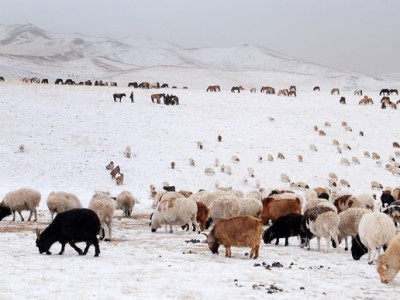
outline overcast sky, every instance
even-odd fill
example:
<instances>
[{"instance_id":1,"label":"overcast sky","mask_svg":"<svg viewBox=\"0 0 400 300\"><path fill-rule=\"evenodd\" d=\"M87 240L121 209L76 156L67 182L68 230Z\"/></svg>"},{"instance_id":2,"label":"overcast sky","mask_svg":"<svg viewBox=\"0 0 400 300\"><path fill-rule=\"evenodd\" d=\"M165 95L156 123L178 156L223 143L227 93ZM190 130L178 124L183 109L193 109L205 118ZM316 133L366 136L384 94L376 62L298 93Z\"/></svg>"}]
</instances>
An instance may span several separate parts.
<instances>
[{"instance_id":1,"label":"overcast sky","mask_svg":"<svg viewBox=\"0 0 400 300\"><path fill-rule=\"evenodd\" d=\"M232 46L246 44L262 46L289 55L333 67L363 72L371 75L392 72L400 72L400 0L230 0L111 0L1 0L0 15L0 23L5 25L31 23L45 30L58 33L67 33L78 32L89 35L117 38L132 36L166 40L185 47Z\"/></svg>"}]
</instances>

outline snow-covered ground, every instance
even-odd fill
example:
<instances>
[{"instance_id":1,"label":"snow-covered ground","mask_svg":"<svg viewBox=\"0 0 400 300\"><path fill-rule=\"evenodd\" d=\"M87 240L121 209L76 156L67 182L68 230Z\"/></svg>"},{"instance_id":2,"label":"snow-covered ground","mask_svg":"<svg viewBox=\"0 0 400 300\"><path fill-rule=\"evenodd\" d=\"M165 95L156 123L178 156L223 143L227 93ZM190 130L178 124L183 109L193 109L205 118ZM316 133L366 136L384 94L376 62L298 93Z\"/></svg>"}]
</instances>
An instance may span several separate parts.
<instances>
[{"instance_id":1,"label":"snow-covered ground","mask_svg":"<svg viewBox=\"0 0 400 300\"><path fill-rule=\"evenodd\" d=\"M214 82L208 78L202 78L205 87L164 90L179 96L181 106L168 106L152 104L149 96L157 90L135 90L135 103L124 97L121 103L113 103L112 94L116 92L129 94L132 90L125 87L102 87L25 85L15 81L0 84L0 197L12 190L27 186L39 190L42 195L38 222L10 222L10 216L0 222L0 251L3 261L0 279L0 299L70 299L148 299L163 298L186 299L259 299L274 291L273 298L314 299L395 299L400 291L400 277L388 285L382 285L374 265L368 265L366 256L355 262L347 251L317 252L315 240L311 250L300 249L295 238L290 239L290 247L261 244L260 257L252 261L245 255L250 249L232 248L233 258L211 255L206 244L191 241L204 239L203 235L183 231L177 227L172 235L161 230L151 234L148 226L152 200L149 195L149 184L155 184L159 190L164 180L180 189L195 191L199 189L215 190L214 184L217 179L222 186L230 186L245 191L255 188L255 180L259 179L264 188L289 188L280 179L280 173L287 173L293 181L305 180L311 187L328 186L328 173L333 172L350 183L349 193L370 192L380 196L380 191L371 190L370 182L374 180L391 187L399 186L399 178L385 170L389 155L394 155L392 141L400 142L400 132L398 127L399 111L380 109L377 82L365 87L363 91L375 100L374 106L358 106L359 96L354 96L352 90L345 94L348 105L339 105L339 96L330 96L330 87L340 87L336 81L320 81L321 92L312 92L313 83L297 84L298 98L288 98L258 93L252 94L247 90L239 94L232 94L228 85L231 78L228 74L218 79L226 83L221 93L206 93L205 88ZM138 200L131 219L122 218L122 211L117 211L114 221L113 241L100 243L101 255L95 259L93 247L87 256L81 257L68 245L63 256L54 255L40 255L35 245L35 228L43 229L51 222L45 199L52 190L60 190L76 194L86 207L95 190L109 191L114 196L124 189L131 191ZM124 186L117 186L104 167L111 161L120 166L125 177ZM216 170L216 176L204 176L204 167L213 167L215 158L233 168L231 176ZM362 156L365 150L379 153L384 164L380 168L373 159ZM361 165L340 166L340 158L358 156ZM351 145L351 150L338 154L332 139ZM123 152L127 145L131 145L134 158L124 158ZM314 124L326 131L327 136L319 136L313 129ZM258 82L257 73L250 73L247 82ZM342 120L352 127L352 132L345 131L341 125ZM246 177L249 166L255 170L255 178ZM235 154L241 159L237 165L230 160ZM285 160L276 160L277 152L284 153ZM318 152L309 151L309 144L317 145ZM197 149L196 142L203 141L204 150ZM265 161L268 154L274 155L274 162ZM25 145L25 153L17 152L20 144ZM296 160L299 153L305 158L302 164ZM195 159L195 168L189 165L188 158ZM57 253L60 245L54 244L52 250ZM260 154L265 158L260 164L257 159ZM332 128L325 127L324 122L331 122ZM285 81L275 88L287 87ZM169 165L173 161L177 164L174 170ZM218 134L222 136L222 143L217 141ZM383 81L381 88L390 85ZM362 129L364 136L358 134Z\"/></svg>"}]
</instances>

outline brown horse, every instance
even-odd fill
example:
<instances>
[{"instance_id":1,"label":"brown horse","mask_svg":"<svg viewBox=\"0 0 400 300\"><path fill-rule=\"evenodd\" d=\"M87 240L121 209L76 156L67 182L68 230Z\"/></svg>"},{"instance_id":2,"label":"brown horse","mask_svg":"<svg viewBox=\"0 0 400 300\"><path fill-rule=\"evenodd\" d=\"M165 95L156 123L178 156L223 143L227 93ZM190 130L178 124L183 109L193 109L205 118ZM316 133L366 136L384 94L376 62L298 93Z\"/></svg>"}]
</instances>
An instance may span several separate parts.
<instances>
[{"instance_id":1,"label":"brown horse","mask_svg":"<svg viewBox=\"0 0 400 300\"><path fill-rule=\"evenodd\" d=\"M124 93L115 93L114 95L113 93L113 98L115 103L118 98L119 100L120 103L122 99L122 97L123 97L125 96L126 98L126 94Z\"/></svg>"},{"instance_id":2,"label":"brown horse","mask_svg":"<svg viewBox=\"0 0 400 300\"><path fill-rule=\"evenodd\" d=\"M275 94L275 89L269 86L263 86L260 91L261 93L265 92L267 94Z\"/></svg>"},{"instance_id":3,"label":"brown horse","mask_svg":"<svg viewBox=\"0 0 400 300\"><path fill-rule=\"evenodd\" d=\"M288 96L291 96L296 97L297 96L296 91L297 90L291 90L288 92Z\"/></svg>"},{"instance_id":4,"label":"brown horse","mask_svg":"<svg viewBox=\"0 0 400 300\"><path fill-rule=\"evenodd\" d=\"M138 87L142 89L149 89L150 88L150 84L147 82L143 82L139 84Z\"/></svg>"},{"instance_id":5,"label":"brown horse","mask_svg":"<svg viewBox=\"0 0 400 300\"><path fill-rule=\"evenodd\" d=\"M278 96L288 96L288 90L286 89L280 89L278 93Z\"/></svg>"},{"instance_id":6,"label":"brown horse","mask_svg":"<svg viewBox=\"0 0 400 300\"><path fill-rule=\"evenodd\" d=\"M155 99L157 104L161 104L161 99L164 98L165 98L165 94L163 93L159 94L152 94L151 97L152 103L156 103L154 101Z\"/></svg>"},{"instance_id":7,"label":"brown horse","mask_svg":"<svg viewBox=\"0 0 400 300\"><path fill-rule=\"evenodd\" d=\"M240 93L241 88L237 86L235 86L231 88L231 92L234 93L235 93L236 90L238 94L239 93Z\"/></svg>"},{"instance_id":8,"label":"brown horse","mask_svg":"<svg viewBox=\"0 0 400 300\"><path fill-rule=\"evenodd\" d=\"M320 87L319 86L315 86L313 89L313 91L320 91Z\"/></svg>"},{"instance_id":9,"label":"brown horse","mask_svg":"<svg viewBox=\"0 0 400 300\"><path fill-rule=\"evenodd\" d=\"M339 103L342 104L346 104L346 100L345 97L342 96L340 99Z\"/></svg>"},{"instance_id":10,"label":"brown horse","mask_svg":"<svg viewBox=\"0 0 400 300\"><path fill-rule=\"evenodd\" d=\"M220 92L220 86L218 85L212 85L214 86L210 86L207 88L207 92Z\"/></svg>"}]
</instances>

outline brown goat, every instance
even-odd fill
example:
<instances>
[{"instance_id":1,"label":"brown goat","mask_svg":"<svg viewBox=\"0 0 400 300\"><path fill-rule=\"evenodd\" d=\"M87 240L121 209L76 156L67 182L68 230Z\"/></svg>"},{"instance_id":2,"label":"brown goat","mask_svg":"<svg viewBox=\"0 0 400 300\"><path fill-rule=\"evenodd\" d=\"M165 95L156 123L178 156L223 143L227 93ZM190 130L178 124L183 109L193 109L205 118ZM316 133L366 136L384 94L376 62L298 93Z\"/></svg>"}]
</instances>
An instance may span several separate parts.
<instances>
[{"instance_id":1,"label":"brown goat","mask_svg":"<svg viewBox=\"0 0 400 300\"><path fill-rule=\"evenodd\" d=\"M113 170L114 168L114 164L112 160L106 167L107 170Z\"/></svg>"},{"instance_id":2,"label":"brown goat","mask_svg":"<svg viewBox=\"0 0 400 300\"><path fill-rule=\"evenodd\" d=\"M263 208L262 215L261 213L262 222L264 225L268 224L270 220L273 222L278 218L285 215L292 213L296 213L301 214L301 203L299 198L291 199L276 199L272 197L269 197L262 200Z\"/></svg>"},{"instance_id":3,"label":"brown goat","mask_svg":"<svg viewBox=\"0 0 400 300\"><path fill-rule=\"evenodd\" d=\"M120 174L120 167L118 166L116 166L110 173L112 179L115 179L116 175L119 174Z\"/></svg>"},{"instance_id":4,"label":"brown goat","mask_svg":"<svg viewBox=\"0 0 400 300\"><path fill-rule=\"evenodd\" d=\"M207 237L207 241L209 248L213 254L219 254L218 249L221 244L226 247L226 257L231 257L231 246L242 247L251 247L250 258L258 259L259 253L259 249L263 230L261 220L250 216L237 216L225 219L225 218L219 219Z\"/></svg>"},{"instance_id":5,"label":"brown goat","mask_svg":"<svg viewBox=\"0 0 400 300\"><path fill-rule=\"evenodd\" d=\"M198 223L202 232L203 231L206 229L206 222L209 216L209 208L202 202L197 201L197 215L196 220ZM186 224L182 226L182 229L187 231L189 230L189 226L190 225ZM193 227L193 231L195 231L196 230L194 224Z\"/></svg>"},{"instance_id":6,"label":"brown goat","mask_svg":"<svg viewBox=\"0 0 400 300\"><path fill-rule=\"evenodd\" d=\"M120 173L120 175L115 177L116 181L116 184L119 186L123 184L124 178L124 174L122 173Z\"/></svg>"}]
</instances>

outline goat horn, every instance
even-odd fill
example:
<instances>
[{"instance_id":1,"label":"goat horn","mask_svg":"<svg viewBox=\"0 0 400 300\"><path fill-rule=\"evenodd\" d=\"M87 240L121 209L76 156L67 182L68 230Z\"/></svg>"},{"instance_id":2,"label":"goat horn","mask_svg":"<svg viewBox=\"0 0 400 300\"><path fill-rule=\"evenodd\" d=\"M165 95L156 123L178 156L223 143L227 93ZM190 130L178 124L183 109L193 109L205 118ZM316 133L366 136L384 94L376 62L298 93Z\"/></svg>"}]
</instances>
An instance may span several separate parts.
<instances>
[{"instance_id":1,"label":"goat horn","mask_svg":"<svg viewBox=\"0 0 400 300\"><path fill-rule=\"evenodd\" d=\"M38 227L37 226L36 233L38 239L40 236L40 232Z\"/></svg>"}]
</instances>

